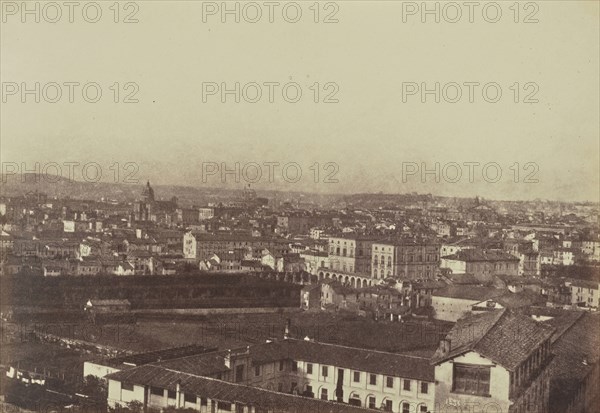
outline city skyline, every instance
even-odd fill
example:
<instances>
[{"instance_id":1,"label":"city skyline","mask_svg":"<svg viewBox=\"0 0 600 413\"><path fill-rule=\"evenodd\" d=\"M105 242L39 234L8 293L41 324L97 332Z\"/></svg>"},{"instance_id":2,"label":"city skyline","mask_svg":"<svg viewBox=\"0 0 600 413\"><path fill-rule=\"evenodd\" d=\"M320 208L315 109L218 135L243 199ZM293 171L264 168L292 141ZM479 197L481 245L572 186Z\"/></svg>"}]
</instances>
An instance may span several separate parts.
<instances>
[{"instance_id":1,"label":"city skyline","mask_svg":"<svg viewBox=\"0 0 600 413\"><path fill-rule=\"evenodd\" d=\"M96 162L107 168L115 162L136 162L141 178L162 184L200 185L201 163L298 162L308 181L272 188L285 190L297 188L318 192L412 192L526 199L597 200L600 195L599 158L598 42L597 25L598 3L586 2L546 2L533 23L514 23L513 11L505 6L502 20L492 25L475 13L474 22L421 21L421 15L406 14L401 4L348 2L339 3L334 23L314 23L313 10L306 8L299 23L289 23L276 14L273 21L251 23L206 12L198 2L140 2L135 24L114 24L109 8L98 23L87 23L76 13L74 22L35 23L30 16L23 25L19 12L4 15L0 69L3 85L0 140L2 162ZM482 165L493 161L502 167L503 179L497 184L462 182L446 185L412 179L403 184L401 162L427 165L476 162ZM337 163L339 184L313 184L309 169L315 163ZM537 165L537 183L522 183L528 162ZM160 34L168 21L177 21L177 38ZM298 84L303 98L293 104L295 87L283 96L284 85ZM511 165L520 164L519 183L514 183ZM96 103L88 103L99 89L103 97ZM498 89L502 93L500 101L490 103ZM70 82L78 83L69 102ZM336 10L321 10L320 20ZM82 88L91 83L95 85L83 96ZM269 84L275 89L271 104ZM60 89L61 99L51 103ZM259 91L262 99L251 103ZM34 91L38 82L39 104ZM451 103L458 92L462 99ZM48 49L47 41L58 46ZM121 18L132 11L122 10Z\"/></svg>"}]
</instances>

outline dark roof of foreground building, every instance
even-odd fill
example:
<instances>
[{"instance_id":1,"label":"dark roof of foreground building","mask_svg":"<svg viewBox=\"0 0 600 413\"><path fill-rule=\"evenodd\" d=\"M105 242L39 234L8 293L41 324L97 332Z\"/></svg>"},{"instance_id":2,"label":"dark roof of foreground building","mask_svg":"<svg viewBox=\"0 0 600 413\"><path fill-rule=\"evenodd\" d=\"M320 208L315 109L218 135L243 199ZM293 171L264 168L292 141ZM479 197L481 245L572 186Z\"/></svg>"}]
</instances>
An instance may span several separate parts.
<instances>
[{"instance_id":1,"label":"dark roof of foreground building","mask_svg":"<svg viewBox=\"0 0 600 413\"><path fill-rule=\"evenodd\" d=\"M434 382L434 368L430 363L430 357L417 356L350 347L339 345L291 338L257 344L240 349L214 351L216 349L209 349L186 352L182 351L179 357L158 357L153 353L147 353L153 356L145 358L147 364L183 373L200 376L210 376L230 370L225 361L227 355L231 354L232 358L240 354L247 354L255 366L285 360L301 361L326 365L378 374Z\"/></svg>"},{"instance_id":2,"label":"dark roof of foreground building","mask_svg":"<svg viewBox=\"0 0 600 413\"><path fill-rule=\"evenodd\" d=\"M506 368L510 371L514 371L542 343L552 336L554 329L546 325L537 322L527 316L507 309L468 316L459 320L446 337L450 342L450 350L445 352L438 348L431 362L437 364L471 351L475 352Z\"/></svg>"},{"instance_id":3,"label":"dark roof of foreground building","mask_svg":"<svg viewBox=\"0 0 600 413\"><path fill-rule=\"evenodd\" d=\"M549 367L551 376L550 395L550 404L553 412L564 412L569 403L578 393L578 388L582 385L584 380L598 365L600 357L600 314L594 313L585 313L580 317L552 344L552 351L555 355Z\"/></svg>"},{"instance_id":4,"label":"dark roof of foreground building","mask_svg":"<svg viewBox=\"0 0 600 413\"><path fill-rule=\"evenodd\" d=\"M156 362L183 358L194 355L213 352L217 350L214 348L209 348L199 345L189 345L185 346L165 349L129 355L109 359L109 360L105 362L112 366L119 366L123 367L128 366L139 366Z\"/></svg>"},{"instance_id":5,"label":"dark roof of foreground building","mask_svg":"<svg viewBox=\"0 0 600 413\"><path fill-rule=\"evenodd\" d=\"M208 352L204 354L193 355L176 359L164 361L159 363L154 364L168 369L201 376L210 376L230 370L225 361L228 351L223 351Z\"/></svg>"},{"instance_id":6,"label":"dark roof of foreground building","mask_svg":"<svg viewBox=\"0 0 600 413\"><path fill-rule=\"evenodd\" d=\"M107 379L134 384L149 386L175 391L179 382L181 392L219 401L249 405L271 410L282 411L291 411L301 413L327 412L332 413L346 413L373 412L378 410L363 408L317 399L302 397L224 381L171 370L161 366L151 365L146 365L106 375Z\"/></svg>"},{"instance_id":7,"label":"dark roof of foreground building","mask_svg":"<svg viewBox=\"0 0 600 413\"><path fill-rule=\"evenodd\" d=\"M312 341L291 339L286 339L250 346L250 352L253 363L258 364L287 359L303 361L392 376L434 382L434 369L429 362L429 358L372 350L363 349Z\"/></svg>"}]
</instances>

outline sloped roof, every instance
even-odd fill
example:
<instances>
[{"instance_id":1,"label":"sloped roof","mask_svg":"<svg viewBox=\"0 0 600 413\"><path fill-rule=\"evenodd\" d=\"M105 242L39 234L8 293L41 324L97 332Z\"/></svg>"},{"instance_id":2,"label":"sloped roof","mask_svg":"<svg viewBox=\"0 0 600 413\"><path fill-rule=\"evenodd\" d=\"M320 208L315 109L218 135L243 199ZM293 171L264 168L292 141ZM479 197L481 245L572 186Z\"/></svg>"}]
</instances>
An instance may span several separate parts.
<instances>
[{"instance_id":1,"label":"sloped roof","mask_svg":"<svg viewBox=\"0 0 600 413\"><path fill-rule=\"evenodd\" d=\"M446 259L462 261L469 262L482 262L505 261L518 261L520 259L506 252L497 250L466 249L459 251L455 254L443 257L442 258Z\"/></svg>"},{"instance_id":2,"label":"sloped roof","mask_svg":"<svg viewBox=\"0 0 600 413\"><path fill-rule=\"evenodd\" d=\"M475 352L512 372L543 342L552 336L554 329L536 321L525 315L507 309L503 309L465 317L459 320L452 329L446 338L450 340L450 350L446 354L438 348L431 362L437 364L471 351Z\"/></svg>"},{"instance_id":3,"label":"sloped roof","mask_svg":"<svg viewBox=\"0 0 600 413\"><path fill-rule=\"evenodd\" d=\"M519 292L513 293L509 291L498 297L494 298L494 300L506 308L517 308L543 304L547 300L542 296L534 292L525 290Z\"/></svg>"},{"instance_id":4,"label":"sloped roof","mask_svg":"<svg viewBox=\"0 0 600 413\"><path fill-rule=\"evenodd\" d=\"M251 346L250 351L253 362L258 364L285 359L299 360L386 375L434 382L434 369L430 364L428 358L412 356L402 354L356 348L318 342L291 339L277 341Z\"/></svg>"},{"instance_id":5,"label":"sloped roof","mask_svg":"<svg viewBox=\"0 0 600 413\"><path fill-rule=\"evenodd\" d=\"M225 356L227 355L227 351L221 351L189 356L161 362L156 364L169 369L201 376L209 376L218 373L230 370L230 368L225 365Z\"/></svg>"},{"instance_id":6,"label":"sloped roof","mask_svg":"<svg viewBox=\"0 0 600 413\"><path fill-rule=\"evenodd\" d=\"M556 355L549 366L551 378L550 391L550 404L552 412L563 412L575 396L583 381L597 366L600 358L600 348L598 344L600 340L600 314L585 313L565 332L553 343L552 352Z\"/></svg>"},{"instance_id":7,"label":"sloped roof","mask_svg":"<svg viewBox=\"0 0 600 413\"><path fill-rule=\"evenodd\" d=\"M497 297L503 294L505 291L491 287L468 285L469 286L459 285L450 285L436 290L431 295L435 297L443 297L478 301L482 301Z\"/></svg>"},{"instance_id":8,"label":"sloped roof","mask_svg":"<svg viewBox=\"0 0 600 413\"><path fill-rule=\"evenodd\" d=\"M316 399L296 396L289 394L233 383L176 371L158 365L146 365L106 375L107 379L136 384L147 385L169 390L175 391L179 382L181 390L184 394L192 394L210 399L256 406L266 409L281 411L292 411L300 413L326 412L335 413L373 412L378 410L363 408Z\"/></svg>"}]
</instances>

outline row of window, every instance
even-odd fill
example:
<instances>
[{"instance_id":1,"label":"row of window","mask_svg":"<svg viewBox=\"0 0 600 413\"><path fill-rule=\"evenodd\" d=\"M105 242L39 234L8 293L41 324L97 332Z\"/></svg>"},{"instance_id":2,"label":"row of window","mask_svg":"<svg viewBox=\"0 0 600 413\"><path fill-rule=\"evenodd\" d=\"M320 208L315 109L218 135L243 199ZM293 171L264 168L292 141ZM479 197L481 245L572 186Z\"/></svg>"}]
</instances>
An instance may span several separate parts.
<instances>
[{"instance_id":1,"label":"row of window","mask_svg":"<svg viewBox=\"0 0 600 413\"><path fill-rule=\"evenodd\" d=\"M378 385L378 375L376 374L368 373L368 384L374 386ZM394 381L395 377L389 376L384 376L385 380L386 388L394 388ZM412 380L408 379L402 379L402 386L403 390L407 391L411 391L411 386ZM428 394L429 387L429 383L425 382L420 382L420 394ZM352 383L360 383L361 372L359 371L352 371ZM321 377L328 377L329 373L329 366L321 366ZM306 371L307 375L313 374L313 363L307 363L306 367ZM297 370L297 364L296 367Z\"/></svg>"},{"instance_id":2,"label":"row of window","mask_svg":"<svg viewBox=\"0 0 600 413\"><path fill-rule=\"evenodd\" d=\"M381 409L385 411L393 411L393 401L389 399L384 399L379 407L377 404L377 397L369 394L366 399L365 407L372 409ZM429 412L425 403L421 404L416 412L410 402L401 402L400 405L402 413L425 413ZM359 395L355 394L351 394L348 401L349 405L361 407L362 403ZM327 388L321 388L320 394L318 395L321 400L329 400L329 393ZM307 393L312 395L312 387L307 385Z\"/></svg>"},{"instance_id":3,"label":"row of window","mask_svg":"<svg viewBox=\"0 0 600 413\"><path fill-rule=\"evenodd\" d=\"M440 259L436 254L428 254L424 256L420 255L414 256L413 255L399 256L397 262L434 262ZM378 262L384 265L385 261L385 256L378 257L377 255L374 255L372 261L374 266L378 266ZM392 261L392 256L387 256L388 265L391 265ZM425 260L422 259L425 257Z\"/></svg>"},{"instance_id":4,"label":"row of window","mask_svg":"<svg viewBox=\"0 0 600 413\"><path fill-rule=\"evenodd\" d=\"M219 401L215 403L218 411L232 411L232 403ZM184 400L186 403L197 404L197 396L193 394L184 393ZM151 387L150 391L152 395L164 397L164 393L163 389L155 387ZM175 400L176 398L176 392L168 390L167 398ZM200 397L200 406L208 406L208 399L204 397ZM122 383L122 388L124 388L125 383Z\"/></svg>"},{"instance_id":5,"label":"row of window","mask_svg":"<svg viewBox=\"0 0 600 413\"><path fill-rule=\"evenodd\" d=\"M393 401L389 399L384 399L379 407L377 404L377 397L368 395L365 403L367 408L376 409L380 408L385 411L393 411ZM402 413L413 413L415 412L410 403L403 401L400 405ZM348 404L361 407L362 403L358 395L352 394L349 399ZM184 393L184 400L186 403L197 404L197 395ZM225 402L218 402L217 407L219 411L231 411L232 404ZM155 396L164 397L164 389L156 387L150 387L150 393ZM318 395L321 400L329 400L329 393L327 388L321 388L320 394ZM122 390L126 390L133 391L133 384L125 383L121 383ZM418 413L427 413L428 411L426 404L419 404ZM176 400L176 391L167 390L167 398ZM200 406L207 406L208 402L207 398L200 397ZM307 385L305 393L312 394L312 387ZM283 391L283 384L279 382L278 389L279 393ZM293 392L297 385L293 382L291 387ZM428 383L421 383L426 385Z\"/></svg>"}]
</instances>

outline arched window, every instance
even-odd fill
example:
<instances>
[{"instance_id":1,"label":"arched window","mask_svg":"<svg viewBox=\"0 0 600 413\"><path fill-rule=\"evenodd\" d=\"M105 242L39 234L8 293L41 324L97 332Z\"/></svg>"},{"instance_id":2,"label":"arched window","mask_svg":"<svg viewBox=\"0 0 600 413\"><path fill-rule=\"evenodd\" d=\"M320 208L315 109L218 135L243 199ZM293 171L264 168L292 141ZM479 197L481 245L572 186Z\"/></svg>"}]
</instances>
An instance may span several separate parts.
<instances>
[{"instance_id":1,"label":"arched window","mask_svg":"<svg viewBox=\"0 0 600 413\"><path fill-rule=\"evenodd\" d=\"M348 403L350 405L359 407L362 405L360 397L361 396L356 393L352 393L349 398Z\"/></svg>"},{"instance_id":2,"label":"arched window","mask_svg":"<svg viewBox=\"0 0 600 413\"><path fill-rule=\"evenodd\" d=\"M371 409L377 409L376 398L374 395L368 395L366 399L366 407L370 408Z\"/></svg>"},{"instance_id":3,"label":"arched window","mask_svg":"<svg viewBox=\"0 0 600 413\"><path fill-rule=\"evenodd\" d=\"M320 399L323 400L328 400L328 392L327 388L323 387L322 387L320 391Z\"/></svg>"}]
</instances>

